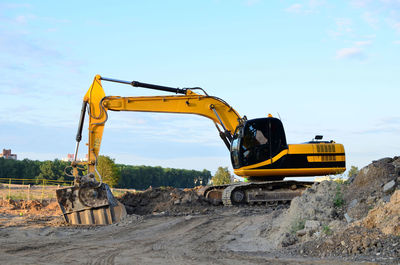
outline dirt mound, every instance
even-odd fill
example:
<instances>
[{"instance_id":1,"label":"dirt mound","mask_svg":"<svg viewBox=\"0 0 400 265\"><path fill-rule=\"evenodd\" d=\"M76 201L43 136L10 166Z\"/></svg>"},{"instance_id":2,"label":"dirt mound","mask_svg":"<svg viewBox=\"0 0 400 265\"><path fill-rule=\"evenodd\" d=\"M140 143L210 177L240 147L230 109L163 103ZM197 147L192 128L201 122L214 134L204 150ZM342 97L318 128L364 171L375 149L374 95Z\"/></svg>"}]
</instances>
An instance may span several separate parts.
<instances>
[{"instance_id":1,"label":"dirt mound","mask_svg":"<svg viewBox=\"0 0 400 265\"><path fill-rule=\"evenodd\" d=\"M282 221L280 242L281 246L285 247L300 243L297 248L293 246L301 255L322 256L367 256L377 258L381 260L400 258L400 192L399 188L400 158L396 157L378 160L363 168L357 176L351 181L343 183L330 181L325 181L319 184L314 184L312 188L306 190L303 195L294 199Z\"/></svg>"},{"instance_id":2,"label":"dirt mound","mask_svg":"<svg viewBox=\"0 0 400 265\"><path fill-rule=\"evenodd\" d=\"M120 199L119 197L120 202L124 204L127 210L128 214L132 214L143 215L159 213L177 215L182 215L200 213L204 213L212 207L208 201L196 193L195 189L188 189L182 190L170 187L165 188L151 188L143 192L130 193L128 192L124 194Z\"/></svg>"},{"instance_id":3,"label":"dirt mound","mask_svg":"<svg viewBox=\"0 0 400 265\"><path fill-rule=\"evenodd\" d=\"M0 200L0 213L6 213L24 215L28 214L29 215L53 215L51 216L61 215L61 210L60 210L57 202L49 200L44 200L41 202L37 200L28 201L22 200Z\"/></svg>"},{"instance_id":4,"label":"dirt mound","mask_svg":"<svg viewBox=\"0 0 400 265\"><path fill-rule=\"evenodd\" d=\"M346 229L329 237L321 238L317 240L304 243L299 249L298 247L299 254L322 257L331 256L329 257L342 256L340 257L359 255L372 256L378 260L386 259L399 261L400 253L400 236L386 235L382 234L378 229L369 229L362 227L354 226Z\"/></svg>"},{"instance_id":5,"label":"dirt mound","mask_svg":"<svg viewBox=\"0 0 400 265\"><path fill-rule=\"evenodd\" d=\"M366 216L370 210L376 206L379 201L388 202L391 195L394 191L399 180L400 172L400 157L395 157L393 158L384 158L373 162L367 166L361 169L359 173L349 185L344 195L344 199L346 203L347 213L352 219L358 220Z\"/></svg>"},{"instance_id":6,"label":"dirt mound","mask_svg":"<svg viewBox=\"0 0 400 265\"><path fill-rule=\"evenodd\" d=\"M385 234L389 234L396 235L400 236L400 190L397 190L391 197L389 202L385 204L379 205L370 211L367 216L363 219L359 225L361 225L367 228L376 228Z\"/></svg>"},{"instance_id":7,"label":"dirt mound","mask_svg":"<svg viewBox=\"0 0 400 265\"><path fill-rule=\"evenodd\" d=\"M301 219L304 220L315 220L323 222L329 222L335 219L342 218L342 213L338 207L340 203L340 197L343 192L343 186L338 183L331 181L324 181L320 183L314 183L312 187L307 189L302 195L293 199L290 206L288 213L288 218L295 220Z\"/></svg>"},{"instance_id":8,"label":"dirt mound","mask_svg":"<svg viewBox=\"0 0 400 265\"><path fill-rule=\"evenodd\" d=\"M282 215L279 225L280 226L278 240L280 246L285 247L301 242L312 240L321 236L325 233L331 233L338 230L346 224L343 220L343 212L340 206L343 189L343 186L338 183L330 181L324 181L320 183L316 183L310 188L304 191L302 195L293 199L289 208L286 213Z\"/></svg>"}]
</instances>

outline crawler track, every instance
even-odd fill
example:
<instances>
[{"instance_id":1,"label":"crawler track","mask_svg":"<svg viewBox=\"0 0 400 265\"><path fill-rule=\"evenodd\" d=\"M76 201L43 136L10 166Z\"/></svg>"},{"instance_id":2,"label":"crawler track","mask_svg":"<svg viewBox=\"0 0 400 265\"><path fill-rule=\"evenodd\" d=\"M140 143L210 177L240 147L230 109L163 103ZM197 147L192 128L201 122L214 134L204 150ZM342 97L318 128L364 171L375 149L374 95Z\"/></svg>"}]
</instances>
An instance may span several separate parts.
<instances>
[{"instance_id":1,"label":"crawler track","mask_svg":"<svg viewBox=\"0 0 400 265\"><path fill-rule=\"evenodd\" d=\"M199 190L198 193L216 204L221 203L226 206L245 204L271 204L291 201L294 197L300 196L305 189L312 186L313 182L285 181L266 181L264 182L242 183L238 184L213 186L207 186Z\"/></svg>"}]
</instances>

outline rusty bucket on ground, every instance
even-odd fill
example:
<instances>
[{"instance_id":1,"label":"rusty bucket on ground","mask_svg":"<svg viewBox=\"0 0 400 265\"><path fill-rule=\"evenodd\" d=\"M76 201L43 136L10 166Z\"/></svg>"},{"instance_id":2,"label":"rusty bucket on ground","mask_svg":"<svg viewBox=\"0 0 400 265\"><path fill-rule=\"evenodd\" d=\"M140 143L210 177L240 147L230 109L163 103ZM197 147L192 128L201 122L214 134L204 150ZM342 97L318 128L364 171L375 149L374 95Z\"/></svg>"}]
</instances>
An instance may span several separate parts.
<instances>
[{"instance_id":1,"label":"rusty bucket on ground","mask_svg":"<svg viewBox=\"0 0 400 265\"><path fill-rule=\"evenodd\" d=\"M127 215L125 207L114 197L108 185L104 183L97 185L89 183L79 186L73 186L56 190L57 198L60 207L66 222L72 225L106 225L119 222L121 219Z\"/></svg>"}]
</instances>

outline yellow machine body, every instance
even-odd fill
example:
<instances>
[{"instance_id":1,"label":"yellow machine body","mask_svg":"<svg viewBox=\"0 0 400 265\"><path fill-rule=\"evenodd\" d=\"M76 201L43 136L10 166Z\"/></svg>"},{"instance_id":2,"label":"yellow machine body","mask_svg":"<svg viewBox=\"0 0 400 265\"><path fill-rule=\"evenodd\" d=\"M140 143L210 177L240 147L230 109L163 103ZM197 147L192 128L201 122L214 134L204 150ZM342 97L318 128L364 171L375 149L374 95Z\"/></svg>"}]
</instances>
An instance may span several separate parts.
<instances>
[{"instance_id":1,"label":"yellow machine body","mask_svg":"<svg viewBox=\"0 0 400 265\"><path fill-rule=\"evenodd\" d=\"M88 108L89 117L88 136L88 160L83 162L74 161L72 164L75 181L75 186L57 190L57 197L66 221L71 224L102 225L117 222L123 218L126 214L125 208L113 196L108 186L102 182L101 177L96 167L102 141L104 128L108 118L108 111L129 111L192 114L203 116L213 121L223 141L230 151L233 168L236 175L245 177L257 181L263 181L265 183L251 186L239 187L226 189L217 187L211 192L217 194L225 204L248 202L278 200L289 200L301 193L289 191L274 194L269 192L272 184L264 181L281 180L288 176L312 176L343 173L345 169L345 153L343 145L330 141L314 141L302 144L287 144L284 130L281 121L271 116L263 118L247 120L246 116L242 117L222 99L208 95L205 91L200 88L179 89L143 83L135 81L130 82L106 78L97 75L84 97L78 130L75 160L79 148L86 109ZM128 84L134 86L176 93L176 95L134 97L106 96L102 86L102 80ZM294 183L286 183L281 181L274 184L276 189L281 189L290 184L292 188ZM87 166L87 175L81 176L77 166ZM195 93L194 90L202 90L204 94ZM304 188L309 184L297 183Z\"/></svg>"}]
</instances>

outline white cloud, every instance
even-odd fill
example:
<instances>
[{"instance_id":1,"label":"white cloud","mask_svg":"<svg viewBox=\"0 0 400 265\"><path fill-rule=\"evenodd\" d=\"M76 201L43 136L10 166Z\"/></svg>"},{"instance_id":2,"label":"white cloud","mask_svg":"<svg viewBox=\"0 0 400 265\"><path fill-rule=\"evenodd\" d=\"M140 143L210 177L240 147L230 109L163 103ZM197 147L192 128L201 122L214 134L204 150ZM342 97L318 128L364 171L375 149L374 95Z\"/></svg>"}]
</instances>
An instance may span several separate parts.
<instances>
[{"instance_id":1,"label":"white cloud","mask_svg":"<svg viewBox=\"0 0 400 265\"><path fill-rule=\"evenodd\" d=\"M314 13L318 11L317 9L325 4L325 1L321 0L309 0L307 3L303 4L297 3L293 4L284 10L287 12L292 13L303 14L307 14Z\"/></svg>"},{"instance_id":2,"label":"white cloud","mask_svg":"<svg viewBox=\"0 0 400 265\"><path fill-rule=\"evenodd\" d=\"M400 40L397 40L392 43L399 45L400 45Z\"/></svg>"},{"instance_id":3,"label":"white cloud","mask_svg":"<svg viewBox=\"0 0 400 265\"><path fill-rule=\"evenodd\" d=\"M351 19L347 18L337 18L335 21L336 24L339 28L344 29L349 28L352 24L352 23Z\"/></svg>"},{"instance_id":4,"label":"white cloud","mask_svg":"<svg viewBox=\"0 0 400 265\"><path fill-rule=\"evenodd\" d=\"M388 5L390 7L400 7L400 0L379 0L386 5Z\"/></svg>"},{"instance_id":5,"label":"white cloud","mask_svg":"<svg viewBox=\"0 0 400 265\"><path fill-rule=\"evenodd\" d=\"M379 18L378 20L377 15L371 12L364 12L362 16L363 20L369 25L373 28L375 29L377 28L379 23Z\"/></svg>"},{"instance_id":6,"label":"white cloud","mask_svg":"<svg viewBox=\"0 0 400 265\"><path fill-rule=\"evenodd\" d=\"M303 6L302 5L297 3L298 4L294 4L287 8L286 11L286 12L293 13L301 13L303 9Z\"/></svg>"},{"instance_id":7,"label":"white cloud","mask_svg":"<svg viewBox=\"0 0 400 265\"><path fill-rule=\"evenodd\" d=\"M336 28L334 31L330 31L330 35L335 38L341 36L348 35L353 33L353 26L352 28L353 23L351 19L347 18L336 18L335 20Z\"/></svg>"},{"instance_id":8,"label":"white cloud","mask_svg":"<svg viewBox=\"0 0 400 265\"><path fill-rule=\"evenodd\" d=\"M370 0L353 0L349 2L351 3L350 4L355 7L362 8L360 7L365 7L372 1Z\"/></svg>"},{"instance_id":9,"label":"white cloud","mask_svg":"<svg viewBox=\"0 0 400 265\"><path fill-rule=\"evenodd\" d=\"M25 8L29 8L33 7L29 4L23 3L18 4L16 3L2 3L4 4L0 4L0 7L6 9L10 9Z\"/></svg>"},{"instance_id":10,"label":"white cloud","mask_svg":"<svg viewBox=\"0 0 400 265\"><path fill-rule=\"evenodd\" d=\"M14 21L19 24L25 24L29 22L31 20L36 19L36 16L34 15L29 14L27 15L19 15L16 17L15 17Z\"/></svg>"},{"instance_id":11,"label":"white cloud","mask_svg":"<svg viewBox=\"0 0 400 265\"><path fill-rule=\"evenodd\" d=\"M358 47L353 47L349 48L343 48L337 51L336 54L336 58L341 59L348 59L363 60L367 57L366 56L363 50Z\"/></svg>"},{"instance_id":12,"label":"white cloud","mask_svg":"<svg viewBox=\"0 0 400 265\"><path fill-rule=\"evenodd\" d=\"M392 26L396 31L400 33L400 21L395 21L397 22L392 22Z\"/></svg>"},{"instance_id":13,"label":"white cloud","mask_svg":"<svg viewBox=\"0 0 400 265\"><path fill-rule=\"evenodd\" d=\"M308 3L311 8L315 8L321 6L325 4L325 1L321 0L309 0L309 2Z\"/></svg>"},{"instance_id":14,"label":"white cloud","mask_svg":"<svg viewBox=\"0 0 400 265\"><path fill-rule=\"evenodd\" d=\"M228 153L224 156L198 156L194 153L189 156L183 156L171 158L158 158L142 156L131 154L122 153L108 153L109 156L115 158L117 163L120 163L132 165L139 165L160 166L168 168L179 168L199 170L207 169L213 172L215 172L219 166L227 166L231 172L233 171Z\"/></svg>"},{"instance_id":15,"label":"white cloud","mask_svg":"<svg viewBox=\"0 0 400 265\"><path fill-rule=\"evenodd\" d=\"M359 41L355 42L355 45L358 46L364 46L369 45L373 42L370 40L366 40L368 41Z\"/></svg>"},{"instance_id":16,"label":"white cloud","mask_svg":"<svg viewBox=\"0 0 400 265\"><path fill-rule=\"evenodd\" d=\"M246 0L245 3L245 5L249 6L253 6L259 3L260 3L261 0Z\"/></svg>"}]
</instances>

